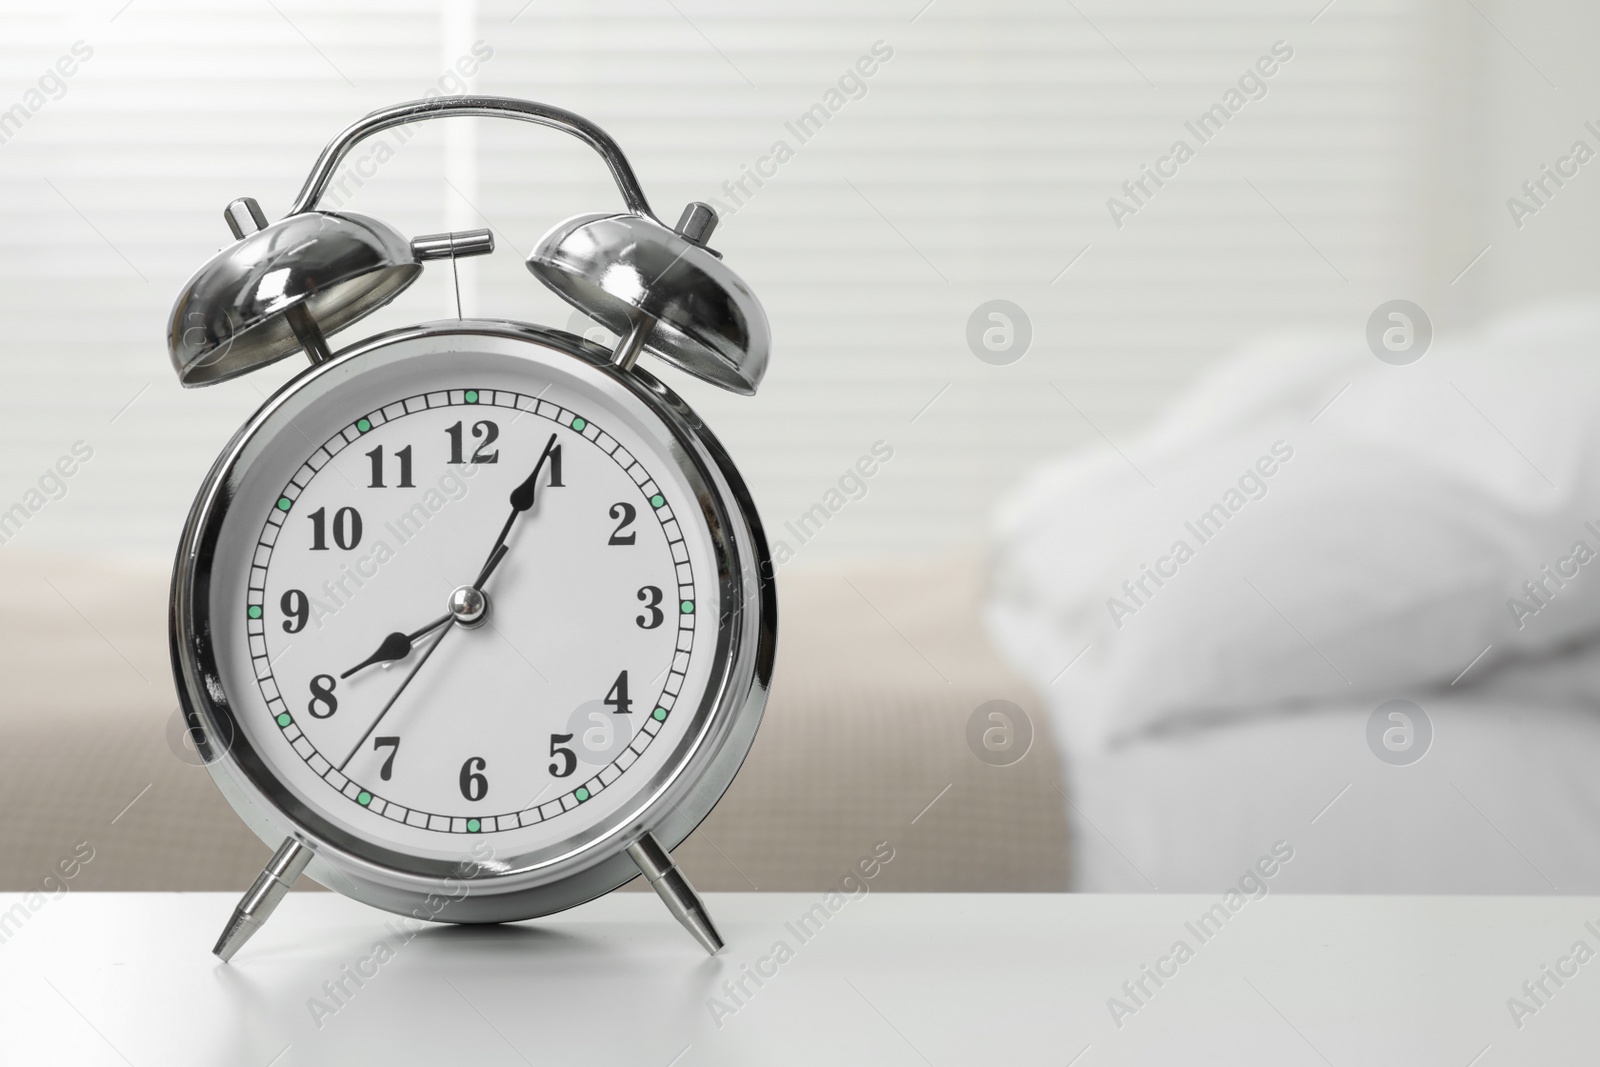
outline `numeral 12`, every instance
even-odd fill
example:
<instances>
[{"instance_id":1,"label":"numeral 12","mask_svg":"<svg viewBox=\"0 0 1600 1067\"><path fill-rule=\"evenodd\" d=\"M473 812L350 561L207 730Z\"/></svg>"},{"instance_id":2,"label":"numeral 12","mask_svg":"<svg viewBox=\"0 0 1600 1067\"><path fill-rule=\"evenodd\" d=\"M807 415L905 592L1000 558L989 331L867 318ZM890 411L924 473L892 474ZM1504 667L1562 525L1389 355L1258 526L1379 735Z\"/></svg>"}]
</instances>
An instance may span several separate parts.
<instances>
[{"instance_id":1,"label":"numeral 12","mask_svg":"<svg viewBox=\"0 0 1600 1067\"><path fill-rule=\"evenodd\" d=\"M499 457L498 449L491 452L487 449L499 437L499 428L493 421L483 420L473 424L471 433L474 438L482 438L482 442L475 450L471 458L473 464L498 463ZM463 423L459 421L445 430L450 440L450 464L460 464L464 462Z\"/></svg>"}]
</instances>

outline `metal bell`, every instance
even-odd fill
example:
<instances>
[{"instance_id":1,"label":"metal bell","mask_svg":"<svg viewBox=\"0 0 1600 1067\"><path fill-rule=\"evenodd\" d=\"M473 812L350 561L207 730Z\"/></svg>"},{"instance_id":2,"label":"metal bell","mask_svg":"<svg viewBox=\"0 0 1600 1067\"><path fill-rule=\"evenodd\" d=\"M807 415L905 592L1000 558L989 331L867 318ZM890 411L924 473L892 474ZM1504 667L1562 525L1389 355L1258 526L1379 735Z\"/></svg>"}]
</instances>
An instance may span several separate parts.
<instances>
[{"instance_id":1,"label":"metal bell","mask_svg":"<svg viewBox=\"0 0 1600 1067\"><path fill-rule=\"evenodd\" d=\"M740 394L754 394L766 370L770 351L770 328L762 307L747 285L705 245L716 224L716 214L708 205L691 202L674 230L639 212L578 215L559 224L544 235L527 261L528 269L549 289L624 339L617 359L630 366L641 348L697 377Z\"/></svg>"},{"instance_id":2,"label":"metal bell","mask_svg":"<svg viewBox=\"0 0 1600 1067\"><path fill-rule=\"evenodd\" d=\"M423 260L480 254L494 249L488 230L424 236L409 241L383 222L358 214L315 211L298 212L269 225L255 200L243 198L230 204L224 215L238 241L212 258L189 282L175 304L168 328L169 356L183 386L192 387L219 383L304 350L314 363L331 357L325 336L346 327L388 304L419 276Z\"/></svg>"},{"instance_id":3,"label":"metal bell","mask_svg":"<svg viewBox=\"0 0 1600 1067\"><path fill-rule=\"evenodd\" d=\"M390 227L374 219L349 213L312 212L294 214L269 225L254 200L244 199L232 203L224 214L239 240L213 257L186 285L173 308L168 331L169 354L182 385L193 387L222 382L303 350L316 362L329 356L324 335L339 330L383 306L405 289L422 271L407 241Z\"/></svg>"}]
</instances>

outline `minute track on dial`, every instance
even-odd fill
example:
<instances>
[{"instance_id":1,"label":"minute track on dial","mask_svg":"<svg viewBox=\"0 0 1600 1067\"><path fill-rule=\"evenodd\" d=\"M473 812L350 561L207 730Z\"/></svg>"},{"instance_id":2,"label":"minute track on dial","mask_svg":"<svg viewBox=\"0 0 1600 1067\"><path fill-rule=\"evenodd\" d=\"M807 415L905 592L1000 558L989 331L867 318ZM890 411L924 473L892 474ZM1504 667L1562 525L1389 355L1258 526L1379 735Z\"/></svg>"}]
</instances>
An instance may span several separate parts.
<instances>
[{"instance_id":1,"label":"minute track on dial","mask_svg":"<svg viewBox=\"0 0 1600 1067\"><path fill-rule=\"evenodd\" d=\"M408 394L370 409L334 432L271 497L276 502L258 539L250 585L252 603L274 605L286 589L312 589L330 562L390 592L355 592L336 586L326 604L312 597L318 628L331 620L326 607L340 612L340 621L315 643L340 648L337 659L353 667L382 642L365 644L359 656L346 634L377 629L381 637L394 614L410 615L408 590L416 581L438 580L435 566L419 553L440 551L400 547L400 565L352 561L350 568L314 552L352 550L330 536L328 549L318 549L312 526L295 517L326 507L328 516L348 504L365 512L369 505L347 497L345 488L351 480L365 483L368 463L355 460L360 476L339 480L328 465L347 446L362 442L350 455L369 458L374 443L383 447L387 458L401 445L421 445L415 430L389 430L402 421L450 439L449 424L463 408L499 426L500 463L514 462L516 454L536 456L515 477L517 514L524 503L539 513L535 532L508 513L512 486L493 488L480 505L457 505L468 498L464 483L473 478L500 477L499 467L448 475L454 484L388 523L367 513L365 545L386 538L388 545L436 544L453 570L450 557L474 552L470 545L488 529L496 534L512 519L507 539L485 564L485 585L492 597L504 579L506 554L531 553L534 573L519 565L492 620L486 603L482 617L496 641L445 636L452 648L427 662L428 677L413 680L363 744L347 759L357 735L367 730L373 700L385 703L399 679L368 677L364 667L353 676L362 689L346 693L341 686L336 717L352 732L341 730L325 693L333 678L312 679L313 708L304 704L307 677L320 667L297 656L277 664L280 628L267 614L275 608L251 608L249 631L265 637L271 649L255 638L256 680L274 715L276 728L303 764L345 798L345 803L402 827L446 834L515 833L556 819L586 824L576 811L593 807L592 800L642 779L630 767L649 765L652 773L663 741L678 745L675 713L687 692L699 694L697 657L704 654L693 637L700 606L690 560L700 533L698 520L680 527L671 500L695 498L672 480L657 481L653 468L668 457L628 440L624 445L583 408L553 401L545 388L523 390L468 388L457 385ZM651 678L650 694L633 693L637 719L626 747L611 753L612 759L585 761L559 792L532 801L511 791L521 789L524 777L537 794L549 760L543 757L553 733L563 730L555 721L531 731L526 716L512 714L502 725L495 722L491 709L519 699L517 685L508 680L501 696L461 703L463 692L483 692L503 672L539 674L539 682L569 689L559 698L563 709L599 699L625 668L634 682ZM675 634L629 655L645 655L657 662L585 663L602 642L565 648L573 634L592 627L626 625L629 633L643 633L657 628L637 620L665 615L663 634ZM463 806L455 795L460 756L489 756L491 796L500 798L483 805L465 793ZM377 763L367 764L379 734L406 734L404 751L392 775L378 780L386 749L378 753ZM448 768L429 765L443 762L440 745L455 745L461 728L490 730L489 742L464 748ZM527 657L536 647L523 642L553 625L555 672L541 659L537 667ZM580 554L594 551L577 569L597 567L593 582L572 586L575 557L558 549L576 535ZM414 453L413 477L420 489L431 476L426 447ZM400 659L407 673L437 630L415 638L409 654ZM513 415L508 423L494 412L522 412L547 423L507 432L519 422ZM559 509L536 508L551 480L561 489ZM418 541L423 505L446 518L428 523L427 541ZM642 587L667 610L641 614ZM381 509L389 487L359 485ZM347 629L343 613L352 609L334 595L342 592L362 622ZM537 563L552 551L561 565L546 574ZM506 761L506 752L538 752L539 759ZM591 447L609 461L596 468ZM536 611L523 610L523 599L532 595ZM407 574L398 585L381 576ZM483 657L498 649L493 667ZM607 596L597 599L588 594L603 588ZM479 438L472 423L462 429ZM327 756L317 749L337 745Z\"/></svg>"}]
</instances>

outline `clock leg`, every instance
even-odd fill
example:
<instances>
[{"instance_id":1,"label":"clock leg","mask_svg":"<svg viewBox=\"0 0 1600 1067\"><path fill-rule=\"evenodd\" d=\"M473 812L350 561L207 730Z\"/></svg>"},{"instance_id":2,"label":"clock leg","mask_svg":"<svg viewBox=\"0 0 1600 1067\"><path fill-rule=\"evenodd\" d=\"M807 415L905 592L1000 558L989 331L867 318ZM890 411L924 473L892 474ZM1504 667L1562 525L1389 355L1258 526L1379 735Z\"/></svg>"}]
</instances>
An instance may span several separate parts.
<instances>
[{"instance_id":1,"label":"clock leg","mask_svg":"<svg viewBox=\"0 0 1600 1067\"><path fill-rule=\"evenodd\" d=\"M313 851L291 838L285 840L236 907L212 952L226 963L238 950L264 924L304 870L312 857Z\"/></svg>"},{"instance_id":2,"label":"clock leg","mask_svg":"<svg viewBox=\"0 0 1600 1067\"><path fill-rule=\"evenodd\" d=\"M647 833L627 849L628 853L671 912L709 954L716 955L725 944L714 926L704 904L669 855L651 834Z\"/></svg>"}]
</instances>

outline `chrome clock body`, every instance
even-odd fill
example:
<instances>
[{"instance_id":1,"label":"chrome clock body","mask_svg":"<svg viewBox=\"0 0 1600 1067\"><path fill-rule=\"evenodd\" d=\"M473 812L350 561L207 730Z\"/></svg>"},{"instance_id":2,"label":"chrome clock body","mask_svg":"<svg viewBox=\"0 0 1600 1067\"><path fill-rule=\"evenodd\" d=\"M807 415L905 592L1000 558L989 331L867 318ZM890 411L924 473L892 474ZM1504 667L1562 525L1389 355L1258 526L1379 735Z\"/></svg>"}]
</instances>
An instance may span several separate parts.
<instances>
[{"instance_id":1,"label":"chrome clock body","mask_svg":"<svg viewBox=\"0 0 1600 1067\"><path fill-rule=\"evenodd\" d=\"M224 449L200 490L185 527L174 571L170 617L174 670L184 710L218 787L250 827L269 845L295 841L310 853L307 873L329 887L385 910L441 921L494 922L531 918L567 908L610 891L641 872L637 842L652 839L670 851L694 829L727 789L754 739L770 686L776 636L776 600L768 549L748 491L723 449L694 413L666 386L637 367L619 367L610 351L561 331L504 321L468 320L408 327L358 342L300 374L265 403ZM709 535L715 572L696 579L714 585L719 613L695 638L715 641L711 674L696 705L673 710L689 722L646 783L628 785L628 802L593 827L527 851L507 851L496 846L497 833L482 833L452 850L394 849L328 816L286 781L267 749L271 737L244 715L255 703L228 662L228 634L240 621L218 615L223 583L237 582L254 544L237 513L248 496L248 483L268 446L311 414L403 364L436 373L458 361L514 379L522 366L534 383L561 376L583 384L604 411L645 413L631 422L636 432L653 434L657 457L670 457L674 476L690 489L690 500Z\"/></svg>"}]
</instances>

